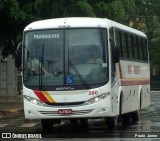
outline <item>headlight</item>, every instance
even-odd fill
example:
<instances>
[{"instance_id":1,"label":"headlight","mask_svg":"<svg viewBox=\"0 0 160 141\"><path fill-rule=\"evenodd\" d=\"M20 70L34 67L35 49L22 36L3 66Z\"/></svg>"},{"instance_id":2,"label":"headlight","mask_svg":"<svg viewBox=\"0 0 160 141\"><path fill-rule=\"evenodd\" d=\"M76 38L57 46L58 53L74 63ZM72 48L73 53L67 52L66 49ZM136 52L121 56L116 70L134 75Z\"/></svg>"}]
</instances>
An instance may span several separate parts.
<instances>
[{"instance_id":1,"label":"headlight","mask_svg":"<svg viewBox=\"0 0 160 141\"><path fill-rule=\"evenodd\" d=\"M91 99L85 102L84 104L88 105L91 104L98 102L104 99L108 96L110 95L109 91L108 93L105 93Z\"/></svg>"},{"instance_id":2,"label":"headlight","mask_svg":"<svg viewBox=\"0 0 160 141\"><path fill-rule=\"evenodd\" d=\"M24 99L33 104L42 106L46 106L48 105L43 102L34 98L24 95Z\"/></svg>"}]
</instances>

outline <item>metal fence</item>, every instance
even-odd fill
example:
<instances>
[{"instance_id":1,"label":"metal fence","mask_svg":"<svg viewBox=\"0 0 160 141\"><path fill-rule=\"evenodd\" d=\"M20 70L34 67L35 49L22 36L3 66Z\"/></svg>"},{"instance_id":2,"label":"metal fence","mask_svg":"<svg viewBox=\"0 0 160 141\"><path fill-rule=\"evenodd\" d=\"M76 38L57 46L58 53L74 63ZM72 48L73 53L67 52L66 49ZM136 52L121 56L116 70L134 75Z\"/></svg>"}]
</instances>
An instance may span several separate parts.
<instances>
[{"instance_id":1,"label":"metal fence","mask_svg":"<svg viewBox=\"0 0 160 141\"><path fill-rule=\"evenodd\" d=\"M160 81L151 81L150 86L151 86L151 90L160 90Z\"/></svg>"}]
</instances>

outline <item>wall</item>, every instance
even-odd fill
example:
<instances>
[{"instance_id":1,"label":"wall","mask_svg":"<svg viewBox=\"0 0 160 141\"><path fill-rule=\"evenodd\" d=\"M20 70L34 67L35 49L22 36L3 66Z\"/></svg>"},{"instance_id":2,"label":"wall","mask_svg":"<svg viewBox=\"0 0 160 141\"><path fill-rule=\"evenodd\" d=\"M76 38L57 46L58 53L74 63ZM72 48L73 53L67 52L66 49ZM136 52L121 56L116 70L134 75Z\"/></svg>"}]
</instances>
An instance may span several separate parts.
<instances>
[{"instance_id":1,"label":"wall","mask_svg":"<svg viewBox=\"0 0 160 141\"><path fill-rule=\"evenodd\" d=\"M14 60L11 55L9 56L8 56L6 60L2 62L1 60L0 63L0 97L8 97L17 96L17 73L16 69L14 65ZM0 54L0 58L2 58L1 56Z\"/></svg>"}]
</instances>

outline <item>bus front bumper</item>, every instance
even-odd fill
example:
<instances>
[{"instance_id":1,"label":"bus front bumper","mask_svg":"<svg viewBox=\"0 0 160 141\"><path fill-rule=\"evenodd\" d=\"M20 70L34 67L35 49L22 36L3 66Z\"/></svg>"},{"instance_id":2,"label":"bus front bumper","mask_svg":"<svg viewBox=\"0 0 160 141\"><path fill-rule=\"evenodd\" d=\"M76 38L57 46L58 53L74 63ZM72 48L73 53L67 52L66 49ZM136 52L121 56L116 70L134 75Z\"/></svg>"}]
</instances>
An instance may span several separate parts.
<instances>
[{"instance_id":1,"label":"bus front bumper","mask_svg":"<svg viewBox=\"0 0 160 141\"><path fill-rule=\"evenodd\" d=\"M41 106L33 104L24 99L24 108L25 118L28 119L62 119L79 118L95 118L104 117L113 116L113 113L111 109L111 104L110 100L105 99L96 103L88 105L72 106L46 106Z\"/></svg>"}]
</instances>

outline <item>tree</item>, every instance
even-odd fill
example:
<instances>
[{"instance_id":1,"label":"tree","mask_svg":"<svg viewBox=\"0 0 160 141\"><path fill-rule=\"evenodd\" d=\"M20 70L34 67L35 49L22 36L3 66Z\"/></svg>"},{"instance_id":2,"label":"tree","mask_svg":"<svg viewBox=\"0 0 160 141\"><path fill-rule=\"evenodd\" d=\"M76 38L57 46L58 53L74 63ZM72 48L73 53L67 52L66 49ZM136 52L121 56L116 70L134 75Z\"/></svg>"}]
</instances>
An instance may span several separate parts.
<instances>
[{"instance_id":1,"label":"tree","mask_svg":"<svg viewBox=\"0 0 160 141\"><path fill-rule=\"evenodd\" d=\"M0 40L0 48L2 48L2 53L3 57L7 57L9 54L13 54L17 44L22 40L22 33L25 26L31 22L37 20L49 18L65 17L70 16L95 16L92 8L87 2L87 0L51 0L35 0L0 0L0 18L4 20L0 20L0 29L2 37Z\"/></svg>"},{"instance_id":2,"label":"tree","mask_svg":"<svg viewBox=\"0 0 160 141\"><path fill-rule=\"evenodd\" d=\"M0 48L2 48L2 53L3 57L7 57L10 54L14 54L14 49L15 51L16 46L21 39L22 41L22 32L25 25L33 19L33 18L32 14L27 13L30 12L32 7L30 2L26 5L22 4L25 2L21 3L16 0L0 0L0 18L4 20L1 20L0 23L0 29L1 33L0 34L3 35L1 39L0 40ZM30 11L29 9L30 6Z\"/></svg>"},{"instance_id":3,"label":"tree","mask_svg":"<svg viewBox=\"0 0 160 141\"><path fill-rule=\"evenodd\" d=\"M160 5L160 1L154 0L134 0L135 8L134 6L135 12L133 11L129 12L131 8L127 8L126 12L127 18L127 22L126 24L130 25L132 27L142 31L147 35L148 39L148 43L150 55L150 59L151 69L152 70L160 71L159 63L158 63L160 59L158 50L159 52L159 44L158 46L160 35L160 20L159 13ZM153 71L151 71L151 76L153 75Z\"/></svg>"},{"instance_id":4,"label":"tree","mask_svg":"<svg viewBox=\"0 0 160 141\"><path fill-rule=\"evenodd\" d=\"M136 29L138 29L146 33L148 37L149 41L150 57L153 64L155 63L153 58L159 55L152 54L153 50L152 46L153 42L152 41L160 37L160 19L159 17L160 1L154 0L98 0L100 1L94 0L0 0L0 18L3 20L0 20L0 34L2 35L0 41L0 48L3 48L2 53L5 58L10 54L13 54L16 46L22 39L22 33L25 26L34 21L37 20L52 18L67 17L95 17L108 18L115 21L128 25ZM156 43L155 47L159 47Z\"/></svg>"},{"instance_id":5,"label":"tree","mask_svg":"<svg viewBox=\"0 0 160 141\"><path fill-rule=\"evenodd\" d=\"M58 0L60 1L54 0L37 0L35 4L36 9L38 16L42 18L42 19L51 18L66 17L83 16L94 16L92 7L87 3L87 0Z\"/></svg>"},{"instance_id":6,"label":"tree","mask_svg":"<svg viewBox=\"0 0 160 141\"><path fill-rule=\"evenodd\" d=\"M94 12L94 13L96 16L97 17L106 18L110 18L108 19L114 20L118 22L122 22L124 18L125 13L124 9L122 5L122 2L119 0L103 0L99 1L90 1L88 2L92 5Z\"/></svg>"},{"instance_id":7,"label":"tree","mask_svg":"<svg viewBox=\"0 0 160 141\"><path fill-rule=\"evenodd\" d=\"M154 75L160 74L160 64L159 66L160 62L160 57L159 59L160 55L160 37L156 39L154 39L151 41L152 47L151 48L153 49L150 49L150 54L151 54L150 58L151 70L152 74L151 72L151 77L154 77Z\"/></svg>"}]
</instances>

